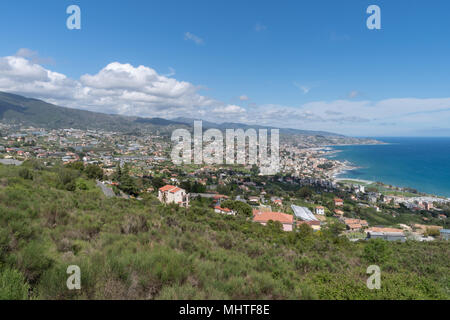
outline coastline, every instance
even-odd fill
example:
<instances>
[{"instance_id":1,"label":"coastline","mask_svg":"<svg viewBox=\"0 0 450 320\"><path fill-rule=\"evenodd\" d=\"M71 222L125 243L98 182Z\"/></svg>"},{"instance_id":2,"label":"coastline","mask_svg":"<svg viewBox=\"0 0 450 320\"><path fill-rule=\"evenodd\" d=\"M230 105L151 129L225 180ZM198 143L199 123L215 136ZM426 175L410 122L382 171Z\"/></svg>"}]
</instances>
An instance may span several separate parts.
<instances>
[{"instance_id":1,"label":"coastline","mask_svg":"<svg viewBox=\"0 0 450 320\"><path fill-rule=\"evenodd\" d=\"M333 149L333 147L346 146L359 146L354 144L350 144L346 145L342 145L326 146L321 149L326 152L319 156L334 162L335 166L325 174L331 180L336 183L340 181L348 180L361 183L370 185L378 182L387 187L392 188L393 191L408 192L408 189L413 189L417 191L417 197L429 197L437 199L450 199L450 197L444 193L424 191L421 187L411 187L406 185L400 185L393 183L388 183L382 180L378 181L373 181L371 180L354 178L345 176L347 172L358 169L363 168L356 164L352 163L348 160L344 159L336 160L338 159L333 159L335 154L342 152L344 150L339 150ZM391 145L396 143L382 143L378 144L359 144L360 146L373 145Z\"/></svg>"}]
</instances>

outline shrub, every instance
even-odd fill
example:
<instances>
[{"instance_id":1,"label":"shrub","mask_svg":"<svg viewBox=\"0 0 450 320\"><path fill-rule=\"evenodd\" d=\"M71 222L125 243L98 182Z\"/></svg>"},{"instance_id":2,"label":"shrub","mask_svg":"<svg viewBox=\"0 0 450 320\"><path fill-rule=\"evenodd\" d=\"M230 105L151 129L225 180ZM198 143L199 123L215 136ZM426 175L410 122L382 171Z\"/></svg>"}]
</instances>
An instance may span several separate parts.
<instances>
[{"instance_id":1,"label":"shrub","mask_svg":"<svg viewBox=\"0 0 450 320\"><path fill-rule=\"evenodd\" d=\"M30 288L28 284L26 283L25 278L18 270L8 268L0 272L0 300L24 300L28 298L28 292Z\"/></svg>"},{"instance_id":2,"label":"shrub","mask_svg":"<svg viewBox=\"0 0 450 320\"><path fill-rule=\"evenodd\" d=\"M384 263L390 258L391 250L388 242L381 239L373 239L368 241L368 242L364 249L363 256L364 259L371 263Z\"/></svg>"}]
</instances>

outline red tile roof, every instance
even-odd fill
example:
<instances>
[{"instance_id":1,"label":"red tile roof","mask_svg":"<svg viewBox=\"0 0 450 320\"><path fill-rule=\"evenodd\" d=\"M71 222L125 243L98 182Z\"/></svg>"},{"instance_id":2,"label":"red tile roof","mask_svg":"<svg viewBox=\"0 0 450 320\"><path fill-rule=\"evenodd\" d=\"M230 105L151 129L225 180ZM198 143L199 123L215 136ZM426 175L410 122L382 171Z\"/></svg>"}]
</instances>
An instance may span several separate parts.
<instances>
[{"instance_id":1,"label":"red tile roof","mask_svg":"<svg viewBox=\"0 0 450 320\"><path fill-rule=\"evenodd\" d=\"M215 210L216 209L226 212L231 212L231 209L227 208L223 208L219 206L215 206Z\"/></svg>"},{"instance_id":2,"label":"red tile roof","mask_svg":"<svg viewBox=\"0 0 450 320\"><path fill-rule=\"evenodd\" d=\"M254 211L253 221L258 222L267 222L270 220L274 221L278 221L284 224L292 224L293 222L293 216L291 215L279 212L268 212Z\"/></svg>"},{"instance_id":3,"label":"red tile roof","mask_svg":"<svg viewBox=\"0 0 450 320\"><path fill-rule=\"evenodd\" d=\"M175 193L183 189L176 187L175 188L170 190L169 192L171 193Z\"/></svg>"},{"instance_id":4,"label":"red tile roof","mask_svg":"<svg viewBox=\"0 0 450 320\"><path fill-rule=\"evenodd\" d=\"M171 185L167 185L165 186L164 186L158 189L163 192L168 191L177 187Z\"/></svg>"}]
</instances>

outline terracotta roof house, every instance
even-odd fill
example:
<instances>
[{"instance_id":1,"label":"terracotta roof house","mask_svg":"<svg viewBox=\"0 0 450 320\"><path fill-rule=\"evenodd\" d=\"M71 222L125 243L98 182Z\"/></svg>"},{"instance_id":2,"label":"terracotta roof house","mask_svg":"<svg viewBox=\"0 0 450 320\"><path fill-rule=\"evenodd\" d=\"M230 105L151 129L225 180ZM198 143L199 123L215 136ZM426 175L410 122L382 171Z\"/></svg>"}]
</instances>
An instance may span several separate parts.
<instances>
[{"instance_id":1,"label":"terracotta roof house","mask_svg":"<svg viewBox=\"0 0 450 320\"><path fill-rule=\"evenodd\" d=\"M296 223L296 227L298 227L303 224L307 224L308 225L314 230L319 230L321 229L321 225L320 221L305 221L297 220Z\"/></svg>"},{"instance_id":2,"label":"terracotta roof house","mask_svg":"<svg viewBox=\"0 0 450 320\"><path fill-rule=\"evenodd\" d=\"M334 198L334 202L335 206L343 206L344 202L342 199L338 198Z\"/></svg>"},{"instance_id":3,"label":"terracotta roof house","mask_svg":"<svg viewBox=\"0 0 450 320\"><path fill-rule=\"evenodd\" d=\"M268 221L273 220L271 221L276 221L280 222L283 226L283 230L286 231L292 231L293 227L293 220L294 222L293 216L285 213L277 212L263 212L258 210L254 210L253 213L253 221L259 223L263 225L266 225Z\"/></svg>"},{"instance_id":4,"label":"terracotta roof house","mask_svg":"<svg viewBox=\"0 0 450 320\"><path fill-rule=\"evenodd\" d=\"M185 190L181 188L171 185L167 185L160 188L159 187L158 193L158 197L159 201L166 204L175 203L183 207L188 207L189 205L189 197Z\"/></svg>"}]
</instances>

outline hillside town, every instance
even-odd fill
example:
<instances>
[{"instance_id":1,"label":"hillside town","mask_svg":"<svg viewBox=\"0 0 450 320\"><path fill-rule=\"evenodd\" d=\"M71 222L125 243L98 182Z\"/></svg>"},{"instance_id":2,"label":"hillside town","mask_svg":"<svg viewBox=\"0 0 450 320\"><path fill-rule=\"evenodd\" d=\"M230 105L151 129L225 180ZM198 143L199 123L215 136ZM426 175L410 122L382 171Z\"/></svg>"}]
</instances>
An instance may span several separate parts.
<instances>
[{"instance_id":1,"label":"hillside town","mask_svg":"<svg viewBox=\"0 0 450 320\"><path fill-rule=\"evenodd\" d=\"M12 126L6 123L0 123L0 162L4 165L19 165L28 160L36 159L48 166L79 164L101 168L97 183L105 195L139 199L146 194L155 195L161 203L168 205L172 204L187 208L195 201L208 201L213 212L233 216L240 215L242 206L249 206L248 218L263 225L274 223L286 232L293 232L305 224L318 233L325 226L336 223L342 226L341 233L353 241L376 238L392 241L399 240L431 241L438 238L449 239L448 222L450 199L431 195L421 194L414 190L388 186L379 183L345 180L335 177L342 171L351 168L349 163L340 162L329 157L334 152L332 148L321 146L308 146L285 140L280 146L280 173L270 176L259 175L258 166L204 165L189 165L175 166L170 160L171 143L169 137L157 133L138 135L95 130L63 129L50 130L41 128ZM124 189L125 182L116 177L125 170L130 177L133 188Z\"/></svg>"}]
</instances>

